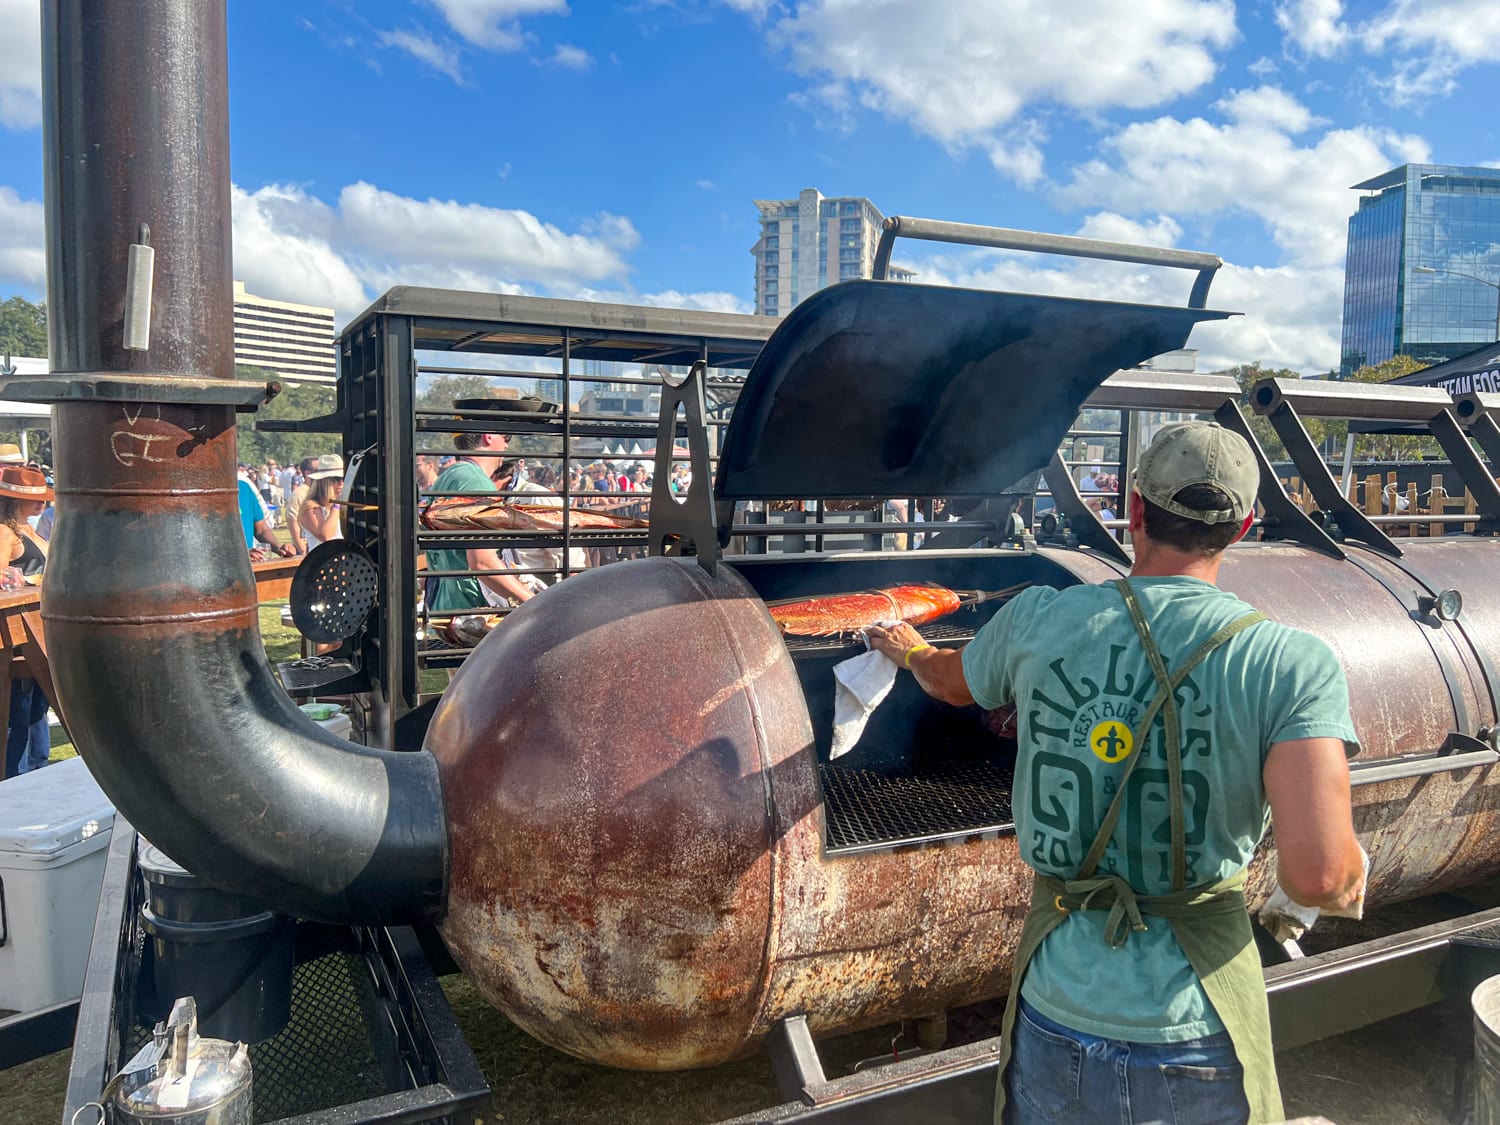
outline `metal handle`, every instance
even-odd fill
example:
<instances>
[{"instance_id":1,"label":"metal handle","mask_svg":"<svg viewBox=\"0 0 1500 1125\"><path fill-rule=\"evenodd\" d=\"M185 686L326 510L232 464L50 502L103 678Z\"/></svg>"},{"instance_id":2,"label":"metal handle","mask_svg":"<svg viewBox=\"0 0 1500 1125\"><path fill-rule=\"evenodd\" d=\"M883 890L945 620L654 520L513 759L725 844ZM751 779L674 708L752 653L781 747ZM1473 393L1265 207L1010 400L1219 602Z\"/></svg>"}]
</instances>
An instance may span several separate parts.
<instances>
[{"instance_id":1,"label":"metal handle","mask_svg":"<svg viewBox=\"0 0 1500 1125\"><path fill-rule=\"evenodd\" d=\"M915 239L1054 254L1196 270L1198 274L1188 301L1189 308L1204 308L1214 275L1222 265L1222 259L1212 254L994 227L892 215L885 221L873 264L872 277L878 280L886 279L894 240L901 236Z\"/></svg>"},{"instance_id":2,"label":"metal handle","mask_svg":"<svg viewBox=\"0 0 1500 1125\"><path fill-rule=\"evenodd\" d=\"M1500 760L1500 751L1486 749L1385 762L1373 761L1367 764L1357 763L1350 767L1350 786L1364 785L1490 765Z\"/></svg>"}]
</instances>

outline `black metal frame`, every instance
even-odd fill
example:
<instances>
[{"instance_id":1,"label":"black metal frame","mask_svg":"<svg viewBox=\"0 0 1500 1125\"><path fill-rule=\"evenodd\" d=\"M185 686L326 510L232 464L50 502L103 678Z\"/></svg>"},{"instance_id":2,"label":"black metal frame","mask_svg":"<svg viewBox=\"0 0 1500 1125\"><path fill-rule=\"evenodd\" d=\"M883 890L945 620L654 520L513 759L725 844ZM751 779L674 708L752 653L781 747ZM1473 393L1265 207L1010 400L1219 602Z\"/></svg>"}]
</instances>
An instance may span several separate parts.
<instances>
[{"instance_id":1,"label":"black metal frame","mask_svg":"<svg viewBox=\"0 0 1500 1125\"><path fill-rule=\"evenodd\" d=\"M389 1084L406 1087L385 1095L279 1120L275 1125L365 1125L463 1120L490 1095L489 1088L444 996L415 932L409 927L338 927L298 923L297 942L304 961L334 950L358 954L375 987L376 1007L386 1026L373 1028L372 1044L386 1049L376 1057ZM63 1122L100 1097L108 1081L123 1062L127 1035L140 1021L134 1005L138 986L131 973L140 967L132 952L138 939L140 894L136 870L137 834L117 815L106 863L81 1000L30 1015L28 1027L55 1050L70 1007L77 1013ZM0 1068L13 1063L0 1055Z\"/></svg>"},{"instance_id":2,"label":"black metal frame","mask_svg":"<svg viewBox=\"0 0 1500 1125\"><path fill-rule=\"evenodd\" d=\"M345 536L370 554L380 575L377 606L361 632L315 669L294 661L280 669L288 691L355 695L356 738L375 747L417 749L429 714L420 690L420 669L454 667L470 650L464 646L427 648L419 644L424 622L417 619L418 556L425 548L538 547L570 548L628 546L672 554L692 550L710 567L719 552L706 499L714 465L708 434L728 423L709 414L708 399L731 400L743 378L732 373L750 365L777 322L770 318L399 287L387 293L347 327L338 340L340 367L336 409L327 416L298 423L266 422L267 429L339 433L346 458L363 451L365 459L346 500ZM512 531L433 531L419 527L414 460L428 434L467 432L545 435L559 440L561 464L580 458L578 439L657 440L658 466L652 509L668 515L651 530L576 530L565 517L560 535ZM545 415L506 409L416 411L417 374L457 372L558 381L564 389L558 413ZM570 399L576 383L649 383L662 389L662 420L581 415ZM419 364L418 352L443 352L494 357L545 357L559 361L560 371L512 372ZM580 374L577 362L598 359L690 367L689 377L678 386L641 378ZM695 485L686 504L671 503L667 484L675 438L687 438ZM560 486L564 505L573 499L564 479ZM680 401L687 418L673 417Z\"/></svg>"},{"instance_id":3,"label":"black metal frame","mask_svg":"<svg viewBox=\"0 0 1500 1125\"><path fill-rule=\"evenodd\" d=\"M1264 970L1275 1050L1284 1051L1437 1003L1462 1005L1478 982L1500 970L1500 907L1276 965ZM830 1080L802 1015L778 1022L767 1044L783 1104L734 1118L719 1125L749 1125L753 1122L836 1122L846 1125L924 1121L947 1125L986 1119L993 1109L1000 1045L998 1037L914 1056Z\"/></svg>"}]
</instances>

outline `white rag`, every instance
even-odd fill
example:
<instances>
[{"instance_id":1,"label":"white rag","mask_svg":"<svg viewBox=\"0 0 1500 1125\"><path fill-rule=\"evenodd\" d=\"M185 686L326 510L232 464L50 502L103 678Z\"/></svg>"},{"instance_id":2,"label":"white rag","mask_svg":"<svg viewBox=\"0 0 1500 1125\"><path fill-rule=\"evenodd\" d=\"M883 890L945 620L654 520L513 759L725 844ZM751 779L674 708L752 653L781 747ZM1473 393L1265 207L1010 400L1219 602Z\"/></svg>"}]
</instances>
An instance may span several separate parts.
<instances>
[{"instance_id":1,"label":"white rag","mask_svg":"<svg viewBox=\"0 0 1500 1125\"><path fill-rule=\"evenodd\" d=\"M861 736L870 715L889 693L895 681L898 670L896 664L878 650L872 649L838 664L833 668L835 679L834 723L830 758L837 758L853 748Z\"/></svg>"},{"instance_id":2,"label":"white rag","mask_svg":"<svg viewBox=\"0 0 1500 1125\"><path fill-rule=\"evenodd\" d=\"M1317 907L1300 905L1292 900L1279 884L1258 913L1258 918L1277 942L1294 941L1302 937L1315 923L1322 913L1332 917L1343 917L1359 920L1363 917L1364 899L1363 894L1350 905L1342 908L1321 910ZM1371 866L1368 853L1360 847L1366 880Z\"/></svg>"}]
</instances>

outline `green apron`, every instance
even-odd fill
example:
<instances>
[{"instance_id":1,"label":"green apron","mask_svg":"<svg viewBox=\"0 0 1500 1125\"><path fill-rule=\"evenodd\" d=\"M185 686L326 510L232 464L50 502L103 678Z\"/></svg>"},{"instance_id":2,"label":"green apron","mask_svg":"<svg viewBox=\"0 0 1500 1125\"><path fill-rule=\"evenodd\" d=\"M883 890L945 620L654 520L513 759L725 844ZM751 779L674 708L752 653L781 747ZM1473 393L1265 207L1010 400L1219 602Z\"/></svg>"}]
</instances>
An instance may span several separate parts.
<instances>
[{"instance_id":1,"label":"green apron","mask_svg":"<svg viewBox=\"0 0 1500 1125\"><path fill-rule=\"evenodd\" d=\"M1135 735L1138 749L1126 767L1113 800L1076 877L1066 881L1035 873L1030 911L1024 921L1003 1022L995 1121L1002 1124L1006 1098L1005 1081L1022 981L1029 961L1051 931L1075 909L1108 911L1104 937L1114 948L1125 944L1132 930L1145 930L1144 915L1166 919L1230 1037L1242 1069L1251 1125L1284 1120L1275 1070L1264 981L1244 899L1245 870L1207 888L1185 888L1185 835L1181 775L1181 732L1175 692L1189 673L1220 645L1244 629L1265 619L1259 612L1248 613L1211 635L1170 677L1128 580L1116 581L1152 667L1158 689ZM1151 896L1138 894L1121 876L1094 874L1118 822L1127 781L1145 751L1150 730L1159 710L1162 714L1167 755L1173 879L1173 893Z\"/></svg>"}]
</instances>

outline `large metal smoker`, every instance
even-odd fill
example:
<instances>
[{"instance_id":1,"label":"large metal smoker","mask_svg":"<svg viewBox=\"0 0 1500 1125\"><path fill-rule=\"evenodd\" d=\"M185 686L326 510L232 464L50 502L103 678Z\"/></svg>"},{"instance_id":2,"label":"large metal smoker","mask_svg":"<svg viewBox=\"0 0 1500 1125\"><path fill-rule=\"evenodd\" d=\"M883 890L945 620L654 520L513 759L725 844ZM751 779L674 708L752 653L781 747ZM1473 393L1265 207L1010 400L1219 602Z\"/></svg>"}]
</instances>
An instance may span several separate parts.
<instances>
[{"instance_id":1,"label":"large metal smoker","mask_svg":"<svg viewBox=\"0 0 1500 1125\"><path fill-rule=\"evenodd\" d=\"M1204 309L1211 260L1180 256L1202 279L1185 309L863 283L837 287L799 306L757 356L725 443L713 494L653 506L652 557L578 574L515 612L470 656L431 715L421 751L381 750L332 738L298 712L263 661L235 509L233 416L265 391L232 381L222 6L189 1L59 2L46 7L48 225L54 378L13 392L56 400L59 524L43 603L54 673L70 729L106 793L149 839L202 877L306 918L350 924L436 922L454 956L490 1000L542 1041L609 1065L663 1069L709 1065L772 1042L798 1073L818 1077L806 1037L1002 995L1025 904L1025 867L1003 803L1012 748L980 715L942 709L903 687L878 715L856 766L827 762L830 648L792 648L771 624L765 600L922 578L965 589L1102 581L1125 571L1129 558L1066 486L1057 493L1082 545L1013 550L971 547L794 559L721 557L738 502L774 497L954 496L994 502L1047 465L1082 403L1144 405L1163 389L1106 377L1185 341ZM1221 581L1274 617L1323 636L1345 663L1364 749L1357 771L1357 828L1372 858L1371 905L1466 885L1500 871L1493 845L1500 606L1493 582L1500 494L1463 428L1496 460L1492 401L1416 394L1378 411L1429 423L1480 503L1472 533L1397 544L1349 507L1306 446L1296 411L1368 409L1272 383L1253 396L1291 448L1327 516L1320 526L1289 505L1264 465L1265 539L1231 550ZM123 264L148 227L157 262L148 347L128 346L120 325L138 313ZM1167 404L1244 426L1221 384L1183 381ZM701 370L664 392L663 410L700 443ZM388 456L366 482L369 504L396 506L401 473ZM918 797L935 788L968 799L960 814L932 813ZM971 1075L990 1063L982 1048L936 1064ZM167 715L193 723L168 752L157 735ZM394 539L362 541L389 577ZM940 641L959 642L983 621L978 610ZM344 402L349 418L377 417L381 404ZM1255 893L1267 892L1269 848L1258 862Z\"/></svg>"}]
</instances>

